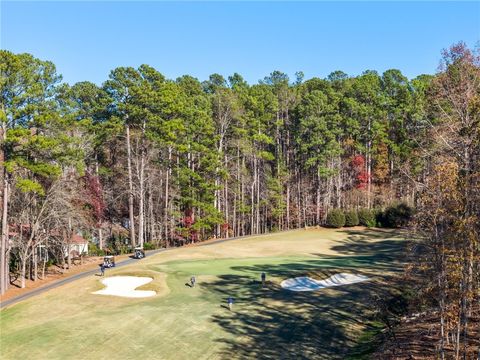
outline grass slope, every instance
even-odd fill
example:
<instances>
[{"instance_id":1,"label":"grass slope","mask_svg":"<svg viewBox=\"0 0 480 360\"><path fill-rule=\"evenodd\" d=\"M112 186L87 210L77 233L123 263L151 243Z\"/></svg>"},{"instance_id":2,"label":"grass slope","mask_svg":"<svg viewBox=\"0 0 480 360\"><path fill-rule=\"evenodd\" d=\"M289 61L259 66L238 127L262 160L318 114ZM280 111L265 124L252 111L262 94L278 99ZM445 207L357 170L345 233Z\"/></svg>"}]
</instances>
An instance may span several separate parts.
<instances>
[{"instance_id":1,"label":"grass slope","mask_svg":"<svg viewBox=\"0 0 480 360\"><path fill-rule=\"evenodd\" d=\"M153 256L128 267L107 271L107 276L120 275L151 276L154 280L140 289L155 289L159 294L151 299L128 299L90 294L101 287L98 277L85 278L0 311L0 354L3 359L218 359L230 358L281 359L285 358L308 359L323 359L344 358L362 332L370 311L369 300L372 294L384 291L389 275L400 269L399 254L404 243L401 235L390 231L358 229L348 230L311 229L253 237L204 246L177 249ZM359 273L374 277L371 282L305 293L294 293L279 288L280 281L289 277L307 275L320 278L342 271ZM268 288L262 290L259 281L261 271L267 272ZM235 297L234 312L229 312L225 306L228 295ZM196 274L198 286L192 289L186 283L192 274Z\"/></svg>"}]
</instances>

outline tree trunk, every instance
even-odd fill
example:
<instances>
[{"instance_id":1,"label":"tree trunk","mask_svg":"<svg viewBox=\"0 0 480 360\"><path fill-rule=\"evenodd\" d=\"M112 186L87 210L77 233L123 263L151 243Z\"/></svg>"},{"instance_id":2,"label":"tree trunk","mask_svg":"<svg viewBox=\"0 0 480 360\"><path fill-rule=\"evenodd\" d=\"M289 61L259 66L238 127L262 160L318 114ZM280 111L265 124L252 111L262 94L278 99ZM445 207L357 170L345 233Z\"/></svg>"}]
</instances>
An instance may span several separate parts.
<instances>
[{"instance_id":1,"label":"tree trunk","mask_svg":"<svg viewBox=\"0 0 480 360\"><path fill-rule=\"evenodd\" d=\"M2 173L4 173L3 186L2 217L1 236L0 259L0 294L4 294L8 287L8 265L6 261L6 256L9 239L8 238L8 189L9 191L6 170L2 169Z\"/></svg>"},{"instance_id":2,"label":"tree trunk","mask_svg":"<svg viewBox=\"0 0 480 360\"><path fill-rule=\"evenodd\" d=\"M154 208L153 197L153 191L152 180L150 179L148 183L148 208L149 228L149 239L150 241L154 241L156 240L155 229ZM160 187L161 189L161 185L160 183Z\"/></svg>"},{"instance_id":3,"label":"tree trunk","mask_svg":"<svg viewBox=\"0 0 480 360\"><path fill-rule=\"evenodd\" d=\"M224 209L225 223L227 224L226 228L225 232L226 231L225 237L228 238L229 236L229 218L228 193L228 180L229 179L225 178L224 185ZM225 157L225 169L227 164L226 165L227 160L226 159L226 154Z\"/></svg>"},{"instance_id":4,"label":"tree trunk","mask_svg":"<svg viewBox=\"0 0 480 360\"><path fill-rule=\"evenodd\" d=\"M33 281L36 281L38 278L38 263L37 252L37 248L35 245L33 248L33 253L32 257L33 261Z\"/></svg>"},{"instance_id":5,"label":"tree trunk","mask_svg":"<svg viewBox=\"0 0 480 360\"><path fill-rule=\"evenodd\" d=\"M320 217L320 203L321 195L320 191L321 181L320 172L318 168L317 171L317 185L316 204L316 225L320 225L321 220Z\"/></svg>"},{"instance_id":6,"label":"tree trunk","mask_svg":"<svg viewBox=\"0 0 480 360\"><path fill-rule=\"evenodd\" d=\"M164 216L164 222L165 236L167 243L167 248L168 246L168 240L170 237L168 220L169 206L169 178L171 170L172 151L172 147L170 145L168 148L168 167L166 171L165 190L165 195Z\"/></svg>"},{"instance_id":7,"label":"tree trunk","mask_svg":"<svg viewBox=\"0 0 480 360\"><path fill-rule=\"evenodd\" d=\"M0 178L2 189L2 217L1 230L0 253L0 295L3 295L7 290L9 281L8 280L9 273L8 266L6 259L6 255L9 241L8 236L8 198L9 194L8 181L8 174L3 164L6 159L5 158L4 146L6 138L6 122L3 122L0 129L1 133L0 158L1 169L0 170Z\"/></svg>"},{"instance_id":8,"label":"tree trunk","mask_svg":"<svg viewBox=\"0 0 480 360\"><path fill-rule=\"evenodd\" d=\"M68 229L67 236L67 261L68 271L71 267L71 242L72 234L71 223L71 219L69 219Z\"/></svg>"},{"instance_id":9,"label":"tree trunk","mask_svg":"<svg viewBox=\"0 0 480 360\"><path fill-rule=\"evenodd\" d=\"M145 127L146 125L144 120L143 122L142 129L141 150L141 154L139 174L139 232L138 241L140 247L143 247L144 241L144 232L145 228L144 223L145 203L144 199L145 195L145 165L146 159L145 138L144 140L145 132Z\"/></svg>"},{"instance_id":10,"label":"tree trunk","mask_svg":"<svg viewBox=\"0 0 480 360\"><path fill-rule=\"evenodd\" d=\"M42 280L45 279L46 262L46 257L44 257L42 264Z\"/></svg>"},{"instance_id":11,"label":"tree trunk","mask_svg":"<svg viewBox=\"0 0 480 360\"><path fill-rule=\"evenodd\" d=\"M101 226L102 224L102 220L101 218L98 220L99 224L98 230L99 244L99 249L102 250L103 248L103 235ZM98 155L99 154L95 153L95 173L97 177L98 180L97 180L100 184L99 175L99 170Z\"/></svg>"},{"instance_id":12,"label":"tree trunk","mask_svg":"<svg viewBox=\"0 0 480 360\"><path fill-rule=\"evenodd\" d=\"M25 288L26 284L25 282L26 276L26 266L28 258L22 257L21 260L21 282L20 286L21 288Z\"/></svg>"},{"instance_id":13,"label":"tree trunk","mask_svg":"<svg viewBox=\"0 0 480 360\"><path fill-rule=\"evenodd\" d=\"M259 167L257 164L257 172L256 170L257 177L256 186L257 184L256 204L256 234L260 233L261 229L260 228L260 174ZM257 162L258 164L258 159Z\"/></svg>"},{"instance_id":14,"label":"tree trunk","mask_svg":"<svg viewBox=\"0 0 480 360\"><path fill-rule=\"evenodd\" d=\"M70 270L71 266L71 253L70 248L71 250L71 245L70 240L68 240L67 249L68 249L67 252L68 250L67 259L67 269Z\"/></svg>"},{"instance_id":15,"label":"tree trunk","mask_svg":"<svg viewBox=\"0 0 480 360\"><path fill-rule=\"evenodd\" d=\"M245 158L243 155L242 160L242 171L240 177L241 175L241 206L243 211L242 210L241 217L241 236L245 235L245 212L243 209L245 205L245 184L244 179L243 170L245 167Z\"/></svg>"},{"instance_id":16,"label":"tree trunk","mask_svg":"<svg viewBox=\"0 0 480 360\"><path fill-rule=\"evenodd\" d=\"M254 154L253 162L254 172L253 177L253 181L251 187L251 219L250 230L250 234L255 234L255 188L257 176L256 175L257 169L256 162L256 158Z\"/></svg>"},{"instance_id":17,"label":"tree trunk","mask_svg":"<svg viewBox=\"0 0 480 360\"><path fill-rule=\"evenodd\" d=\"M130 128L128 124L126 126L126 135L127 157L128 176L129 186L128 204L129 210L129 220L130 224L129 225L130 239L132 247L136 247L135 235L134 212L133 204L134 202L132 171L131 156Z\"/></svg>"},{"instance_id":18,"label":"tree trunk","mask_svg":"<svg viewBox=\"0 0 480 360\"><path fill-rule=\"evenodd\" d=\"M218 211L220 211L219 191L218 186L219 188L219 179L217 174L218 172L218 166L215 170L215 176L214 203L214 209ZM216 224L215 227L214 234L214 238L216 238L220 237L220 224Z\"/></svg>"},{"instance_id":19,"label":"tree trunk","mask_svg":"<svg viewBox=\"0 0 480 360\"><path fill-rule=\"evenodd\" d=\"M102 250L104 246L103 241L103 232L101 228L98 229L99 243L99 249Z\"/></svg>"},{"instance_id":20,"label":"tree trunk","mask_svg":"<svg viewBox=\"0 0 480 360\"><path fill-rule=\"evenodd\" d=\"M372 143L371 138L371 120L369 117L368 122L368 131L367 152L366 157L367 185L367 208L371 208L371 182L372 164L372 160L371 147Z\"/></svg>"}]
</instances>

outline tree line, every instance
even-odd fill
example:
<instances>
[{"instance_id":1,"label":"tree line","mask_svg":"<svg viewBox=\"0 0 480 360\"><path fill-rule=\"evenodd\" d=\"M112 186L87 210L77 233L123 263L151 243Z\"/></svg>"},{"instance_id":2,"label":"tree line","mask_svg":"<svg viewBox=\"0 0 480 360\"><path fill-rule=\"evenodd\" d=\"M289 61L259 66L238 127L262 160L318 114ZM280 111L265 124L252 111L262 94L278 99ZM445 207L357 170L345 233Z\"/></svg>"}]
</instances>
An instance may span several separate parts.
<instances>
[{"instance_id":1,"label":"tree line","mask_svg":"<svg viewBox=\"0 0 480 360\"><path fill-rule=\"evenodd\" d=\"M431 250L424 253L431 267L428 279L437 283L435 297L442 309L442 342L452 328L466 330L468 315L478 289L478 141L479 112L478 56L461 43L445 52L438 73L409 79L394 68L381 74L371 70L354 77L337 70L324 79L316 78L306 80L300 71L293 80L276 70L252 86L236 73L226 78L216 73L203 82L187 74L172 81L150 66L115 68L101 86L88 82L64 84L53 63L38 59L30 54L16 54L4 50L0 51L1 93L1 144L0 151L2 195L1 294L7 290L12 259L16 259L22 280L29 276L36 278L41 247L64 261L63 249L76 231L96 241L100 249L110 247L113 241L128 241L129 246L173 246L214 237L240 236L324 224L331 209L382 208L397 202L404 202L416 207L418 228ZM450 311L448 289L460 280L461 302L454 306L460 325L445 314ZM447 254L455 256L455 271Z\"/></svg>"}]
</instances>

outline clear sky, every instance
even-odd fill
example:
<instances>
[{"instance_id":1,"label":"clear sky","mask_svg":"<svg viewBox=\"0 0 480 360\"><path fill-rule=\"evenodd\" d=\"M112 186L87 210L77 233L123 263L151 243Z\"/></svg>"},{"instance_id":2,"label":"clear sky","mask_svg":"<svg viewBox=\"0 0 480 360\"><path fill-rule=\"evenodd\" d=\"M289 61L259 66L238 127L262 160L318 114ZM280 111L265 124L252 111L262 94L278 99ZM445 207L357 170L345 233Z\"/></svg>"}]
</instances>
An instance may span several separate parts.
<instances>
[{"instance_id":1,"label":"clear sky","mask_svg":"<svg viewBox=\"0 0 480 360\"><path fill-rule=\"evenodd\" d=\"M227 76L237 71L253 84L274 70L281 70L293 78L296 71L303 70L306 78L327 76L333 70L342 70L350 75L357 75L369 68L381 72L389 68L397 68L411 78L423 73L434 73L438 65L441 49L461 40L472 48L480 40L480 2L295 2L128 2L120 1L98 2L25 2L1 0L1 48L17 53L28 52L41 59L53 61L68 83L86 80L100 84L107 79L110 70L118 66L138 66L143 63L153 66L170 79L187 73L203 80L214 72Z\"/></svg>"}]
</instances>

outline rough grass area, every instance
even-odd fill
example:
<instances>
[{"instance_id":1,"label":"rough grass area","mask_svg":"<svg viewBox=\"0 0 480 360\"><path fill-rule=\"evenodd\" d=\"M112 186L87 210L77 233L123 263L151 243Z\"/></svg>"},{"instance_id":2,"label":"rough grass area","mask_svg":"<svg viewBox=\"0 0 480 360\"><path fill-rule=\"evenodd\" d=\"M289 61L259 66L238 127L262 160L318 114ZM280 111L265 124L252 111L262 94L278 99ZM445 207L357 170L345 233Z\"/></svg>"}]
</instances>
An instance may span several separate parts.
<instances>
[{"instance_id":1,"label":"rough grass area","mask_svg":"<svg viewBox=\"0 0 480 360\"><path fill-rule=\"evenodd\" d=\"M79 280L3 310L0 314L1 327L0 348L2 359L226 359L278 359L285 358L308 359L342 359L361 345L370 327L379 326L370 322L372 296L388 290L390 276L401 269L400 254L404 244L402 235L396 232L358 228L347 230L319 229L301 230L242 239L216 244L172 250L153 256L127 267L107 270L106 276L125 275L153 277L154 281L138 289L158 291L152 298L132 299L90 294L102 287L99 276ZM296 293L281 289L278 283L287 278L306 275L321 279L337 272L350 272L363 274L373 278L368 282L303 293ZM235 298L234 311L230 312L225 304L229 295ZM267 273L267 287L263 289L260 283L260 272ZM197 275L197 285L194 289L187 285L191 275Z\"/></svg>"}]
</instances>

